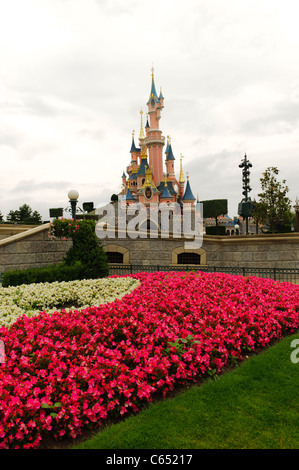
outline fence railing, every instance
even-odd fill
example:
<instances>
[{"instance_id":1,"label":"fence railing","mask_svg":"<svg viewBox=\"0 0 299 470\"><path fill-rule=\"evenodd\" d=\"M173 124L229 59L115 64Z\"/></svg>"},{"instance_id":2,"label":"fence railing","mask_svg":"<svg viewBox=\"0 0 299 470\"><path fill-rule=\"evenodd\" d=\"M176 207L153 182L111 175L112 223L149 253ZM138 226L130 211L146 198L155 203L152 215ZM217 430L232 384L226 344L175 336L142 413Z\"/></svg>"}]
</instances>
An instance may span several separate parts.
<instances>
[{"instance_id":1,"label":"fence railing","mask_svg":"<svg viewBox=\"0 0 299 470\"><path fill-rule=\"evenodd\" d=\"M282 268L260 267L230 267L183 265L170 266L164 265L135 265L131 264L127 265L121 264L109 264L109 275L117 275L134 274L140 272L154 272L158 271L167 272L176 271L174 272L185 271L191 271L216 272L226 273L229 274L247 276L255 276L261 278L269 278L281 282L288 282L296 284L299 284L299 268ZM0 272L0 287L2 275Z\"/></svg>"},{"instance_id":2,"label":"fence railing","mask_svg":"<svg viewBox=\"0 0 299 470\"><path fill-rule=\"evenodd\" d=\"M218 272L236 275L249 276L255 276L261 278L268 278L282 282L289 282L299 284L299 269L293 268L282 268L260 267L228 267L184 265L169 266L161 265L135 265L131 264L127 265L119 264L109 264L109 275L117 275L134 274L140 272L148 272L148 273L157 271L168 272L173 271L177 272L180 271L195 271L214 272Z\"/></svg>"}]
</instances>

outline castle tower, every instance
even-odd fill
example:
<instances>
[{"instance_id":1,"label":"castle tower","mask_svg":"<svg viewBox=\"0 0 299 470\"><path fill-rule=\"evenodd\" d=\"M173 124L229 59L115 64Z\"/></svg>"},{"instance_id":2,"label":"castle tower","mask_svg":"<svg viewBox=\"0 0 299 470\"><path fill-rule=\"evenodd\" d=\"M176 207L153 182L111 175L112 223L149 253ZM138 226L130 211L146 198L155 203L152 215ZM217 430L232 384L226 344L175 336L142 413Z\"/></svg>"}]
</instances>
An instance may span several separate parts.
<instances>
[{"instance_id":1,"label":"castle tower","mask_svg":"<svg viewBox=\"0 0 299 470\"><path fill-rule=\"evenodd\" d=\"M190 186L189 177L185 189L185 182L182 165L182 153L180 160L180 174L179 179L176 178L174 165L175 159L170 138L171 137L167 136L167 144L165 152L165 166L163 172L163 148L165 144L165 139L159 127L159 123L161 116L161 112L164 107L164 97L160 88L159 98L156 91L154 76L154 70L152 67L152 75L150 95L147 103L148 109L146 116L146 126L143 125L143 112L141 108L140 113L140 121L139 148L136 147L134 139L135 131L132 132L131 161L127 168L127 176L123 173L122 178L122 182L129 191L127 191L127 203L131 203L134 201L147 204L158 202L178 202L182 209L184 205L193 205L195 200Z\"/></svg>"},{"instance_id":2,"label":"castle tower","mask_svg":"<svg viewBox=\"0 0 299 470\"><path fill-rule=\"evenodd\" d=\"M168 140L166 152L166 168L167 178L172 181L176 180L175 179L175 173L174 164L175 158L173 154L170 138L168 135Z\"/></svg>"},{"instance_id":3,"label":"castle tower","mask_svg":"<svg viewBox=\"0 0 299 470\"><path fill-rule=\"evenodd\" d=\"M147 146L149 154L149 164L153 169L153 177L155 185L158 186L163 179L163 163L162 152L165 142L165 138L162 134L162 132L159 128L159 121L161 117L161 111L164 107L164 98L161 93L159 99L156 92L154 77L154 70L152 67L152 82L150 94L148 102L147 101L149 120L150 118L149 127L147 130L147 135L145 139L145 143Z\"/></svg>"}]
</instances>

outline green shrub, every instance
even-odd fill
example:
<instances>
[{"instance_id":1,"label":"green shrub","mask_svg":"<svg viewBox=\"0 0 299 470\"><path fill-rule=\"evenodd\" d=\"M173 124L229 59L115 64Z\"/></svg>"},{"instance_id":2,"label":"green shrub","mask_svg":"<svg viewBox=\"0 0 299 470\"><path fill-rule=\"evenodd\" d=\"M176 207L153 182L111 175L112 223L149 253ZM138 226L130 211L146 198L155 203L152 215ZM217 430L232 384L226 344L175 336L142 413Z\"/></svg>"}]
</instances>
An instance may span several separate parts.
<instances>
[{"instance_id":1,"label":"green shrub","mask_svg":"<svg viewBox=\"0 0 299 470\"><path fill-rule=\"evenodd\" d=\"M39 268L30 268L23 270L11 270L4 273L2 277L2 286L5 287L33 283L61 281L69 281L73 280L101 278L109 275L109 269L107 257L102 245L95 232L95 220L81 220L77 221L64 219L55 219L51 225L51 234L56 237L64 239L69 238L73 239L73 244L67 253L63 261L57 264Z\"/></svg>"},{"instance_id":2,"label":"green shrub","mask_svg":"<svg viewBox=\"0 0 299 470\"><path fill-rule=\"evenodd\" d=\"M71 265L79 260L84 267L86 278L99 278L107 276L109 273L108 259L101 242L95 232L95 220L80 220L76 221L63 219L57 219L53 221L52 230L52 234L61 238L71 237L74 243L65 256L64 261L67 265Z\"/></svg>"},{"instance_id":3,"label":"green shrub","mask_svg":"<svg viewBox=\"0 0 299 470\"><path fill-rule=\"evenodd\" d=\"M85 277L86 271L82 263L76 262L71 265L67 265L64 263L35 268L29 268L22 270L9 270L2 274L2 286L4 287L35 283L62 281L68 281L80 279L84 279Z\"/></svg>"},{"instance_id":4,"label":"green shrub","mask_svg":"<svg viewBox=\"0 0 299 470\"><path fill-rule=\"evenodd\" d=\"M217 227L215 226L206 226L206 234L209 235L226 235L226 227L222 225L218 225L218 234L217 231Z\"/></svg>"}]
</instances>

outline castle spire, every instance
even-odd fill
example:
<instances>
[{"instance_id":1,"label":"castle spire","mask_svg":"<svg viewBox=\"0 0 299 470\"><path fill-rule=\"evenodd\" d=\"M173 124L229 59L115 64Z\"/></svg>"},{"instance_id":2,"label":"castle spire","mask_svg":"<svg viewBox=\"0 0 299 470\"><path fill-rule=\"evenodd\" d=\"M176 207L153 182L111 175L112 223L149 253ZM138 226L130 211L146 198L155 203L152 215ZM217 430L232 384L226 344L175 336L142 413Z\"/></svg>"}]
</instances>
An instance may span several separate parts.
<instances>
[{"instance_id":1,"label":"castle spire","mask_svg":"<svg viewBox=\"0 0 299 470\"><path fill-rule=\"evenodd\" d=\"M185 184L183 183L185 183L184 174L183 176L182 162L182 158L184 158L182 154L180 156L180 172L179 183Z\"/></svg>"},{"instance_id":2,"label":"castle spire","mask_svg":"<svg viewBox=\"0 0 299 470\"><path fill-rule=\"evenodd\" d=\"M155 101L159 101L159 98L158 98L155 86L154 77L154 69L152 66L152 79L151 90L149 100L150 101L153 97Z\"/></svg>"},{"instance_id":3,"label":"castle spire","mask_svg":"<svg viewBox=\"0 0 299 470\"><path fill-rule=\"evenodd\" d=\"M135 145L134 138L135 130L133 130L132 133L132 143L130 153L137 152L138 150Z\"/></svg>"},{"instance_id":4,"label":"castle spire","mask_svg":"<svg viewBox=\"0 0 299 470\"><path fill-rule=\"evenodd\" d=\"M143 123L142 116L143 112L141 108L140 112L141 118L141 124L140 131L139 140L141 140L145 138L143 127Z\"/></svg>"}]
</instances>

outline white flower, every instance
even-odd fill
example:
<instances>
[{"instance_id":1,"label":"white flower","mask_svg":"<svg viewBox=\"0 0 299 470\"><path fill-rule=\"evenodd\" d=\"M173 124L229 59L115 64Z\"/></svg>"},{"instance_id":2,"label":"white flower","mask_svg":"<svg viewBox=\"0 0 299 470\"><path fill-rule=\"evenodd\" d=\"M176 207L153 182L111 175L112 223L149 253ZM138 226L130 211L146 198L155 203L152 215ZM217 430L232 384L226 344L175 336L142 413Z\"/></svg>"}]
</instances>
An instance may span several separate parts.
<instances>
[{"instance_id":1,"label":"white flower","mask_svg":"<svg viewBox=\"0 0 299 470\"><path fill-rule=\"evenodd\" d=\"M0 288L0 326L9 327L16 321L18 317L24 314L29 317L36 315L41 311L45 311L50 314L55 311L64 309L67 311L74 309L81 309L106 303L112 302L116 299L120 299L140 285L140 281L128 277L124 278L112 278L92 279L77 281L45 283L22 285L15 287Z\"/></svg>"}]
</instances>

